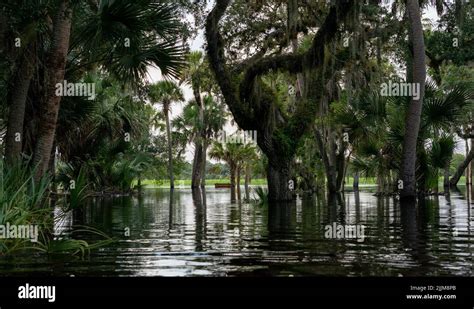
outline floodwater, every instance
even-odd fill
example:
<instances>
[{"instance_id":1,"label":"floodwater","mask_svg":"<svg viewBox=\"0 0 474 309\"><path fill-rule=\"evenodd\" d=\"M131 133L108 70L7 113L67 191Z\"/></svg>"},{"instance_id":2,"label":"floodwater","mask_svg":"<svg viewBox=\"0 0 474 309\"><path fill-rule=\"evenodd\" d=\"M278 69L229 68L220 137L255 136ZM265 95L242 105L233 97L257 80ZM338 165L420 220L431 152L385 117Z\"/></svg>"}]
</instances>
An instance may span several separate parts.
<instances>
[{"instance_id":1,"label":"floodwater","mask_svg":"<svg viewBox=\"0 0 474 309\"><path fill-rule=\"evenodd\" d=\"M114 243L93 251L83 259L60 256L31 255L0 259L0 276L14 275L91 276L474 276L474 207L462 193L452 193L449 198L442 196L429 198L415 208L402 206L392 197L378 198L368 191L350 192L331 198L320 196L287 205L260 206L254 203L230 203L229 190L208 189L204 195L187 189L177 189L172 193L164 189L145 189L141 196L105 198L95 198L83 209L70 214L56 228L56 233L66 236L79 225L89 225L99 229L116 239ZM338 230L353 227L358 234L327 232L331 228ZM90 235L74 236L92 241L98 236Z\"/></svg>"}]
</instances>

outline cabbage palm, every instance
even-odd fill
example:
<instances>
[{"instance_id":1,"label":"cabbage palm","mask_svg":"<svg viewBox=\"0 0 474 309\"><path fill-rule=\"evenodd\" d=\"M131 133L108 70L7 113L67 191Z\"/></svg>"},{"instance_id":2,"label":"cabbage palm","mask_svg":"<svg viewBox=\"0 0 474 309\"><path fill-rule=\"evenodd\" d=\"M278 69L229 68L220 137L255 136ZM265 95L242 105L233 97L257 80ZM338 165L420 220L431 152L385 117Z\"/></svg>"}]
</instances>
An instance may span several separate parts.
<instances>
[{"instance_id":1,"label":"cabbage palm","mask_svg":"<svg viewBox=\"0 0 474 309\"><path fill-rule=\"evenodd\" d=\"M101 64L104 68L118 77L122 81L140 85L146 76L149 67L158 67L163 75L177 77L183 64L184 57L183 50L177 43L179 39L178 34L181 26L178 16L178 6L170 1L158 0L139 0L135 1L117 0L101 0L96 2L90 1L88 5L81 6L81 10L77 12L77 20L73 33L71 47L71 53L73 57L69 72L76 72L86 68L92 68L97 64Z\"/></svg>"},{"instance_id":2,"label":"cabbage palm","mask_svg":"<svg viewBox=\"0 0 474 309\"><path fill-rule=\"evenodd\" d=\"M426 73L425 56L425 48L420 8L418 0L407 0L407 6L411 35L410 37L413 45L413 66L412 71L413 75L406 78L412 78L411 82L415 83L419 86L420 92L418 99L412 99L406 115L405 128L405 133L403 145L403 153L400 171L403 184L403 188L400 194L401 199L412 200L416 198L416 177L415 173L416 169L417 145L425 88Z\"/></svg>"},{"instance_id":3,"label":"cabbage palm","mask_svg":"<svg viewBox=\"0 0 474 309\"><path fill-rule=\"evenodd\" d=\"M54 85L66 78L73 81L80 80L85 71L95 69L100 65L103 69L109 71L119 80L124 83L130 83L136 86L141 85L150 66L158 67L164 76L177 76L179 70L182 63L182 48L177 45L179 24L176 14L176 5L167 1L155 0L140 0L131 2L123 0L112 0L90 1L86 4L79 5L75 2L65 0L60 2L56 10L58 18L53 27L52 44L47 57L50 61L45 68L49 76L45 101L41 105L42 109L34 157L34 163L39 165L37 178L46 172L54 140L61 97L54 95Z\"/></svg>"},{"instance_id":4,"label":"cabbage palm","mask_svg":"<svg viewBox=\"0 0 474 309\"><path fill-rule=\"evenodd\" d=\"M194 153L192 177L192 189L200 186L204 187L205 185L207 153L207 149L211 138L215 136L222 128L226 122L226 113L223 104L216 102L212 96L208 95L202 99L202 107L195 103L195 99L191 101L184 107L182 115L178 116L173 122L173 126L182 134L186 136L187 141L195 145Z\"/></svg>"},{"instance_id":5,"label":"cabbage palm","mask_svg":"<svg viewBox=\"0 0 474 309\"><path fill-rule=\"evenodd\" d=\"M206 155L208 144L205 126L206 101L205 103L206 98L202 99L202 92L206 92L210 94L212 85L212 78L207 63L204 58L202 52L198 51L193 51L187 55L187 66L185 66L181 73L181 81L190 84L193 91L194 99L193 103L197 106L197 112L196 127L200 129L197 131L193 140L195 148L194 153L191 188L201 187L205 187Z\"/></svg>"},{"instance_id":6,"label":"cabbage palm","mask_svg":"<svg viewBox=\"0 0 474 309\"><path fill-rule=\"evenodd\" d=\"M174 188L173 161L172 148L171 133L171 129L169 117L170 105L174 102L180 102L184 101L184 96L182 91L178 85L174 82L165 80L156 83L149 86L148 93L149 100L154 104L162 103L163 113L165 118L167 138L168 152L168 168L170 183L170 188Z\"/></svg>"},{"instance_id":7,"label":"cabbage palm","mask_svg":"<svg viewBox=\"0 0 474 309\"><path fill-rule=\"evenodd\" d=\"M237 173L241 159L241 144L233 143L224 143L214 142L211 147L209 154L211 158L224 161L229 165L230 171L231 195L231 200L232 202L236 201L236 179Z\"/></svg>"},{"instance_id":8,"label":"cabbage palm","mask_svg":"<svg viewBox=\"0 0 474 309\"><path fill-rule=\"evenodd\" d=\"M383 97L376 93L364 93L348 103L339 103L335 105L333 110L335 122L343 126L345 131L349 134L352 147L352 165L355 169L368 175L377 175L378 184L384 187L387 183L387 179L383 180L389 175L389 181L393 181L390 176L391 171L396 171L401 161L402 152L401 145L403 141L405 128L405 120L403 116L407 111L410 99L406 97ZM420 192L436 189L437 184L434 180L440 169L444 169L449 165L455 146L452 131L463 119L462 115L472 108L470 101L472 93L467 87L459 86L442 92L434 83L427 83L417 144L417 180ZM379 192L384 192L386 188L379 188Z\"/></svg>"},{"instance_id":9,"label":"cabbage palm","mask_svg":"<svg viewBox=\"0 0 474 309\"><path fill-rule=\"evenodd\" d=\"M243 145L239 155L241 160L239 166L239 170L243 169L245 176L244 189L245 187L245 199L247 202L250 201L250 189L249 187L251 179L251 170L252 166L255 162L255 161L259 159L257 152L257 148L252 144L248 143ZM240 188L240 171L238 171L238 178L237 182ZM239 195L240 198L240 192Z\"/></svg>"},{"instance_id":10,"label":"cabbage palm","mask_svg":"<svg viewBox=\"0 0 474 309\"><path fill-rule=\"evenodd\" d=\"M26 104L31 81L38 66L38 54L40 42L45 39L48 28L47 23L47 13L48 1L21 1L20 6L18 1L7 0L0 3L0 62L2 75L0 82L0 91L2 94L0 101L7 101L9 107L7 125L5 155L7 161L11 162L19 160L22 149L22 142L24 138L23 128L25 115ZM21 39L21 48L11 47L18 37Z\"/></svg>"}]
</instances>

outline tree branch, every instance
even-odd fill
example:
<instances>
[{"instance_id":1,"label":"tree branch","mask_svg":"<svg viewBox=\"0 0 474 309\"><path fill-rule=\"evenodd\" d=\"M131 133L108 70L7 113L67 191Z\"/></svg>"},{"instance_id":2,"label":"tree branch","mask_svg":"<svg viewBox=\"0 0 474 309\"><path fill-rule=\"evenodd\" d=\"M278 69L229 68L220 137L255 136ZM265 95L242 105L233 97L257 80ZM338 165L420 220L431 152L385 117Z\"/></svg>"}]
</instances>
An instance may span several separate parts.
<instances>
[{"instance_id":1,"label":"tree branch","mask_svg":"<svg viewBox=\"0 0 474 309\"><path fill-rule=\"evenodd\" d=\"M218 25L230 3L230 0L217 0L213 9L207 18L205 27L206 31L207 47L207 52L210 65L214 72L218 83L228 106L237 122L243 128L247 127L252 125L253 120L247 108L242 105L238 96L237 84L232 79L228 69L224 55L224 43L221 35L218 29Z\"/></svg>"},{"instance_id":2,"label":"tree branch","mask_svg":"<svg viewBox=\"0 0 474 309\"><path fill-rule=\"evenodd\" d=\"M336 6L331 7L330 11L321 27L313 40L311 48L304 55L283 55L267 58L263 58L259 61L247 69L243 83L245 90L251 85L256 76L262 75L272 70L282 70L291 73L301 73L304 69L315 68L320 65L321 65L324 53L324 47L334 36L341 20L344 19L354 5L354 0L339 0Z\"/></svg>"}]
</instances>

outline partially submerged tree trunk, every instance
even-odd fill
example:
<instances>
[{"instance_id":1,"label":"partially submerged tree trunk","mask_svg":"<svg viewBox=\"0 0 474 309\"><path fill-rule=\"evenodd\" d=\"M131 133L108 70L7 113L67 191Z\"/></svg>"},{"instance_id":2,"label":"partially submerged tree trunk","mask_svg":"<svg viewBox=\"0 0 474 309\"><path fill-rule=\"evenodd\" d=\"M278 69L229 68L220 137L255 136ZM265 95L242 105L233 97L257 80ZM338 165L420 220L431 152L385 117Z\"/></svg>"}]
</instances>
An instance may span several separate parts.
<instances>
[{"instance_id":1,"label":"partially submerged tree trunk","mask_svg":"<svg viewBox=\"0 0 474 309\"><path fill-rule=\"evenodd\" d=\"M293 200L293 194L289 187L289 183L291 179L290 170L290 163L283 161L269 160L267 171L268 190L269 196L269 200L274 201L289 201Z\"/></svg>"},{"instance_id":2,"label":"partially submerged tree trunk","mask_svg":"<svg viewBox=\"0 0 474 309\"><path fill-rule=\"evenodd\" d=\"M207 155L208 143L206 139L204 137L202 143L203 144L202 155L201 174L201 186L203 189L206 185L206 177L207 159Z\"/></svg>"},{"instance_id":3,"label":"partially submerged tree trunk","mask_svg":"<svg viewBox=\"0 0 474 309\"><path fill-rule=\"evenodd\" d=\"M193 161L192 176L191 186L193 189L201 186L201 181L203 177L202 173L203 169L202 165L203 161L203 149L202 144L200 141L196 141L195 144L195 148Z\"/></svg>"},{"instance_id":4,"label":"partially submerged tree trunk","mask_svg":"<svg viewBox=\"0 0 474 309\"><path fill-rule=\"evenodd\" d=\"M53 26L52 39L50 50L49 50L45 67L47 72L46 91L46 98L41 107L37 142L35 148L33 164L36 168L35 180L39 181L46 172L49 164L54 141L58 115L60 106L61 97L56 95L56 84L63 82L65 71L67 52L68 54L71 27L72 17L72 10L71 5L68 0L62 0L59 5Z\"/></svg>"},{"instance_id":5,"label":"partially submerged tree trunk","mask_svg":"<svg viewBox=\"0 0 474 309\"><path fill-rule=\"evenodd\" d=\"M335 165L335 160L334 155L331 160L331 150L328 151L326 148L326 141L322 139L324 138L320 131L316 128L316 139L320 152L325 170L326 176L326 185L328 193L332 194L338 192L337 185L337 169ZM329 147L335 146L333 143L329 142Z\"/></svg>"},{"instance_id":6,"label":"partially submerged tree trunk","mask_svg":"<svg viewBox=\"0 0 474 309\"><path fill-rule=\"evenodd\" d=\"M403 183L403 188L400 193L401 200L416 200L416 177L415 173L416 165L416 155L418 135L420 127L422 107L426 77L425 56L425 50L423 32L420 9L418 0L407 0L407 7L410 23L411 34L413 45L413 83L418 84L420 88L420 94L419 99L412 98L407 113L405 123L405 132L403 148L401 172L401 176Z\"/></svg>"},{"instance_id":7,"label":"partially submerged tree trunk","mask_svg":"<svg viewBox=\"0 0 474 309\"><path fill-rule=\"evenodd\" d=\"M171 130L169 116L169 108L170 102L163 102L163 109L166 125L167 142L168 154L168 170L170 182L170 188L174 188L174 183L173 162L172 145L171 134Z\"/></svg>"},{"instance_id":8,"label":"partially submerged tree trunk","mask_svg":"<svg viewBox=\"0 0 474 309\"><path fill-rule=\"evenodd\" d=\"M469 189L469 188L472 184L472 160L471 160L466 170L466 184L468 191ZM470 141L470 148L472 151L474 144L474 139L471 138ZM466 143L466 153L468 148L468 143ZM467 152L466 157L468 154Z\"/></svg>"},{"instance_id":9,"label":"partially submerged tree trunk","mask_svg":"<svg viewBox=\"0 0 474 309\"><path fill-rule=\"evenodd\" d=\"M300 141L312 124L317 114L317 108L318 100L313 100L313 96L321 93L320 89L309 91L311 100L307 94L309 88L318 88L318 84L305 87L305 96L297 101L294 112L290 117L286 117L278 105L275 93L261 81L260 77L272 70L280 70L294 74L311 72L315 74L323 74L317 69L323 66L326 53L326 47L334 38L342 21L355 4L354 0L339 0L331 8L326 18L316 34L311 46L306 53L266 57L262 55L247 62L242 67L229 68L225 56L223 39L218 29L218 24L230 4L230 0L217 0L214 8L207 18L206 27L207 50L210 66L214 73L225 100L228 106L240 128L244 130L256 130L258 135L257 142L261 150L268 158L267 176L270 201L288 201L293 199L293 195L289 188L289 182L291 178L291 171L290 167ZM243 79L236 77L242 73Z\"/></svg>"},{"instance_id":10,"label":"partially submerged tree trunk","mask_svg":"<svg viewBox=\"0 0 474 309\"><path fill-rule=\"evenodd\" d=\"M197 132L195 142L195 150L193 163L192 178L192 188L203 187L205 186L205 164L206 156L205 152L203 132ZM194 96L197 108L198 108L198 115L199 123L201 128L203 127L204 115L204 109L203 102L201 98L199 82L197 81L193 81L192 86Z\"/></svg>"},{"instance_id":11,"label":"partially submerged tree trunk","mask_svg":"<svg viewBox=\"0 0 474 309\"><path fill-rule=\"evenodd\" d=\"M236 177L236 168L237 170L236 164L232 163L229 164L230 168L230 174L231 192L231 202L235 202L236 200L236 185L235 181Z\"/></svg>"},{"instance_id":12,"label":"partially submerged tree trunk","mask_svg":"<svg viewBox=\"0 0 474 309\"><path fill-rule=\"evenodd\" d=\"M241 198L241 188L240 184L241 176L241 166L238 166L237 169L236 184L237 194L237 198L240 202Z\"/></svg>"},{"instance_id":13,"label":"partially submerged tree trunk","mask_svg":"<svg viewBox=\"0 0 474 309\"><path fill-rule=\"evenodd\" d=\"M250 190L249 186L250 184L250 180L251 174L250 176L251 171L250 166L251 165L247 164L245 166L245 199L248 203L250 200Z\"/></svg>"},{"instance_id":14,"label":"partially submerged tree trunk","mask_svg":"<svg viewBox=\"0 0 474 309\"><path fill-rule=\"evenodd\" d=\"M340 148L339 153L337 153L335 157L336 159L336 168L337 170L336 187L339 193L340 192L344 191L345 171L346 162L345 153L345 149L341 149Z\"/></svg>"},{"instance_id":15,"label":"partially submerged tree trunk","mask_svg":"<svg viewBox=\"0 0 474 309\"><path fill-rule=\"evenodd\" d=\"M360 190L359 189L359 173L357 170L354 174L353 183L353 189L356 191Z\"/></svg>"},{"instance_id":16,"label":"partially submerged tree trunk","mask_svg":"<svg viewBox=\"0 0 474 309\"><path fill-rule=\"evenodd\" d=\"M458 167L455 173L452 177L450 181L450 186L452 187L456 187L459 180L464 173L468 165L474 158L474 148L471 148L470 152L468 154L465 159Z\"/></svg>"}]
</instances>

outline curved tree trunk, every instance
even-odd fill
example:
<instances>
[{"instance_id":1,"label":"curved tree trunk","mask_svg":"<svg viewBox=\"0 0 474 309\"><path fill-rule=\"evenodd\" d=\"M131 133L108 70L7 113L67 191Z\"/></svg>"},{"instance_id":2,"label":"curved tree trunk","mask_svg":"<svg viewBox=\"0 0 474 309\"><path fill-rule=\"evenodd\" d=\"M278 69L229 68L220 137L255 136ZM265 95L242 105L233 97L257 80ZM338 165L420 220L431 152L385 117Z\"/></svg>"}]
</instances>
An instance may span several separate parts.
<instances>
[{"instance_id":1,"label":"curved tree trunk","mask_svg":"<svg viewBox=\"0 0 474 309\"><path fill-rule=\"evenodd\" d=\"M416 199L416 177L415 173L416 165L416 154L418 135L420 127L420 123L426 76L425 57L425 50L423 32L420 9L418 0L407 0L407 9L410 22L411 36L413 44L413 83L419 85L420 89L420 95L418 100L412 97L407 113L405 123L405 132L403 148L401 172L401 176L403 183L403 188L400 193L401 200L412 200Z\"/></svg>"},{"instance_id":2,"label":"curved tree trunk","mask_svg":"<svg viewBox=\"0 0 474 309\"><path fill-rule=\"evenodd\" d=\"M9 95L11 101L8 119L6 137L5 156L8 163L13 163L21 159L21 155L23 142L23 129L27 96L33 74L34 74L36 65L36 59L34 43L30 43L22 57L20 65L15 78L11 93Z\"/></svg>"},{"instance_id":3,"label":"curved tree trunk","mask_svg":"<svg viewBox=\"0 0 474 309\"><path fill-rule=\"evenodd\" d=\"M174 187L174 183L173 162L172 146L171 133L171 129L169 117L169 102L163 102L163 110L165 118L166 126L167 141L168 153L168 170L170 182L170 188L173 189Z\"/></svg>"},{"instance_id":4,"label":"curved tree trunk","mask_svg":"<svg viewBox=\"0 0 474 309\"><path fill-rule=\"evenodd\" d=\"M47 75L46 90L46 98L41 107L40 119L37 142L35 148L33 164L37 168L34 180L38 181L47 171L50 160L54 139L60 105L61 97L56 95L56 84L63 82L65 71L66 61L69 45L72 17L72 9L68 0L62 0L59 5L53 26L52 42L49 50L45 67Z\"/></svg>"},{"instance_id":5,"label":"curved tree trunk","mask_svg":"<svg viewBox=\"0 0 474 309\"><path fill-rule=\"evenodd\" d=\"M315 100L311 97L306 97L295 104L295 111L291 117L285 117L277 103L276 96L270 87L262 82L259 77L266 74L271 70L281 70L295 74L319 71L324 65L327 44L333 41L340 25L356 3L352 0L339 0L332 5L329 12L314 38L310 48L304 54L277 56L263 56L254 58L240 66L228 67L225 57L224 40L218 29L218 25L231 2L230 0L216 0L214 8L207 17L205 30L209 63L224 97L226 103L240 128L244 130L256 130L259 136L257 142L262 151L268 158L269 162L267 175L270 201L288 201L294 198L288 187L290 176L290 165L294 157L300 140L310 127L317 113L317 105L319 100ZM316 89L311 93L320 94L322 89ZM244 79L236 78L241 72Z\"/></svg>"},{"instance_id":6,"label":"curved tree trunk","mask_svg":"<svg viewBox=\"0 0 474 309\"><path fill-rule=\"evenodd\" d=\"M452 177L450 181L450 186L452 187L456 187L459 180L464 173L464 172L469 164L474 158L474 148L471 148L470 152L468 154L465 159L458 167L455 173Z\"/></svg>"}]
</instances>

